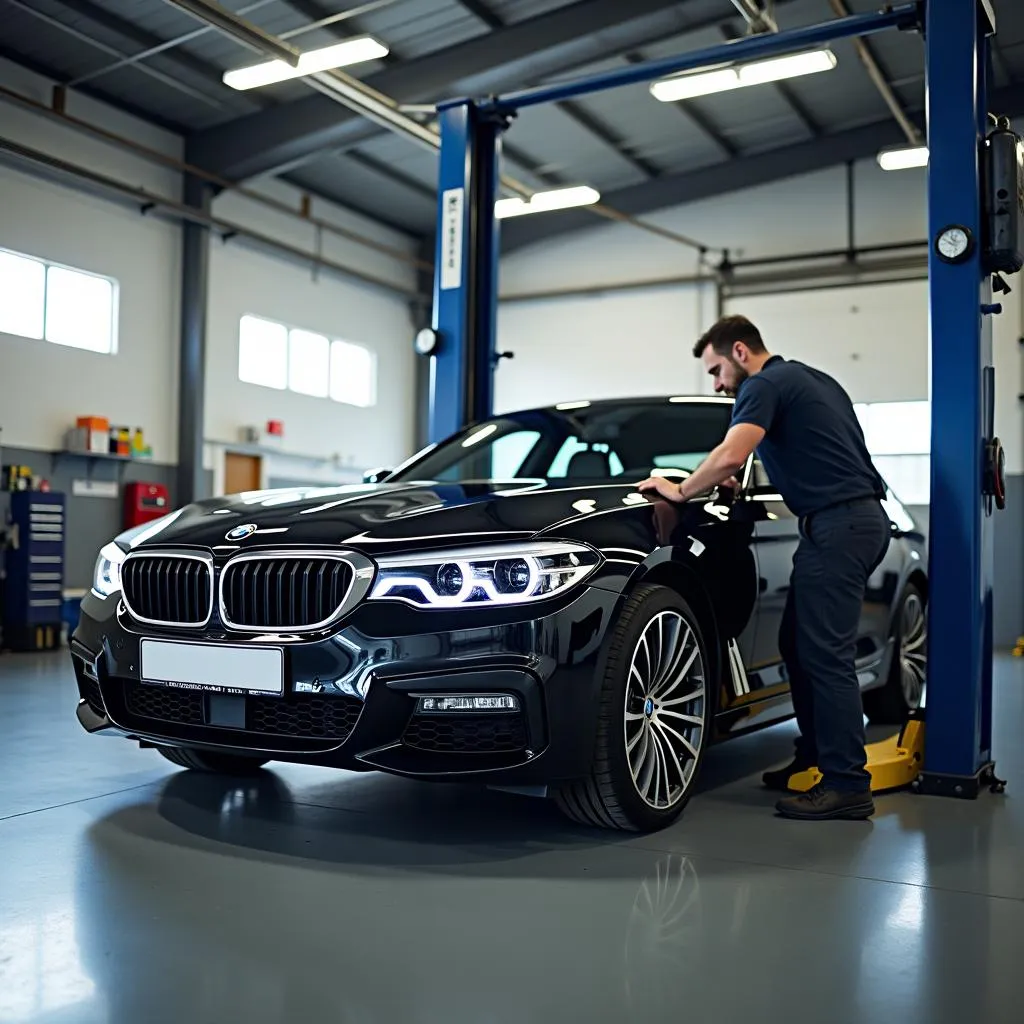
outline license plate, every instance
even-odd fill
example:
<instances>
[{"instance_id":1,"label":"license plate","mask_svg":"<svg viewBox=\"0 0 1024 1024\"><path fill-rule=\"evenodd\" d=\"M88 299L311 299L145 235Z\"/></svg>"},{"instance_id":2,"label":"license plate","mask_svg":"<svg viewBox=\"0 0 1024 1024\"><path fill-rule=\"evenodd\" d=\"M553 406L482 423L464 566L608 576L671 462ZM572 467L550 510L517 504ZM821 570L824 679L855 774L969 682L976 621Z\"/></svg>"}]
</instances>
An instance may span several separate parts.
<instances>
[{"instance_id":1,"label":"license plate","mask_svg":"<svg viewBox=\"0 0 1024 1024\"><path fill-rule=\"evenodd\" d=\"M145 640L141 641L141 677L144 681L179 688L238 694L254 693L279 695L283 693L283 651L279 648L257 648Z\"/></svg>"}]
</instances>

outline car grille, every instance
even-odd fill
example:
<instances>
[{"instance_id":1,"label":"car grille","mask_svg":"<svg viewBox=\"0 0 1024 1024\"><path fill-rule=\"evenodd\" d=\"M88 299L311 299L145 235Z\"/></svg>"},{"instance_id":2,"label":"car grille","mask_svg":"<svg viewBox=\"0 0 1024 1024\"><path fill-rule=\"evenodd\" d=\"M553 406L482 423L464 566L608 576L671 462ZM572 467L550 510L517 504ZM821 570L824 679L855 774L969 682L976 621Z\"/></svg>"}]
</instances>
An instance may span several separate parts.
<instances>
[{"instance_id":1,"label":"car grille","mask_svg":"<svg viewBox=\"0 0 1024 1024\"><path fill-rule=\"evenodd\" d=\"M226 625L254 629L291 630L314 627L328 622L341 611L352 583L353 569L346 561L327 557L294 557L243 558L228 563L222 571L221 593L223 615Z\"/></svg>"},{"instance_id":2,"label":"car grille","mask_svg":"<svg viewBox=\"0 0 1024 1024\"><path fill-rule=\"evenodd\" d=\"M122 586L125 602L132 615L137 619L169 624L200 626L208 621L212 603L212 568L208 562L195 557L174 556L133 555L126 560L122 568Z\"/></svg>"},{"instance_id":3,"label":"car grille","mask_svg":"<svg viewBox=\"0 0 1024 1024\"><path fill-rule=\"evenodd\" d=\"M526 729L522 714L489 714L477 715L461 713L450 717L432 716L414 716L405 730L402 741L406 746L427 751L450 753L496 753L523 750L527 744Z\"/></svg>"},{"instance_id":4,"label":"car grille","mask_svg":"<svg viewBox=\"0 0 1024 1024\"><path fill-rule=\"evenodd\" d=\"M348 738L355 726L363 706L362 700L348 697L305 696L277 698L251 697L238 698L245 700L245 732L268 736L285 736L299 738L328 739L336 743ZM209 695L196 691L149 685L125 681L123 694L125 709L131 717L190 726L209 726Z\"/></svg>"}]
</instances>

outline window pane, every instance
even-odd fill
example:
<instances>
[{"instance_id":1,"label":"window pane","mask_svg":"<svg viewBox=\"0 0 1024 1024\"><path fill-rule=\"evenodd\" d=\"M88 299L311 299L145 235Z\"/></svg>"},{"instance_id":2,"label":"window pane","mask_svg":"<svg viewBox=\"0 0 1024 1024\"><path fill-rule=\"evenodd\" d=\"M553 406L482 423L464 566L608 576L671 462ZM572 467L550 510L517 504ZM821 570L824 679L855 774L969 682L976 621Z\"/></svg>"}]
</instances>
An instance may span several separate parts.
<instances>
[{"instance_id":1,"label":"window pane","mask_svg":"<svg viewBox=\"0 0 1024 1024\"><path fill-rule=\"evenodd\" d=\"M278 389L285 389L288 378L288 331L283 325L251 316L243 316L240 322L239 341L239 379L245 382Z\"/></svg>"},{"instance_id":2,"label":"window pane","mask_svg":"<svg viewBox=\"0 0 1024 1024\"><path fill-rule=\"evenodd\" d=\"M43 263L10 253L0 252L0 331L27 338L42 339L44 326L45 267Z\"/></svg>"},{"instance_id":3,"label":"window pane","mask_svg":"<svg viewBox=\"0 0 1024 1024\"><path fill-rule=\"evenodd\" d=\"M930 404L927 400L871 404L858 411L865 433L866 442L870 452L875 456L894 455L927 454L930 450Z\"/></svg>"},{"instance_id":4,"label":"window pane","mask_svg":"<svg viewBox=\"0 0 1024 1024\"><path fill-rule=\"evenodd\" d=\"M520 468L540 437L539 431L521 431L516 433L506 435L496 440L491 446L491 476L497 479L514 478L519 474Z\"/></svg>"},{"instance_id":5,"label":"window pane","mask_svg":"<svg viewBox=\"0 0 1024 1024\"><path fill-rule=\"evenodd\" d=\"M336 340L331 346L330 387L330 398L336 401L364 407L374 405L375 397L374 364L372 353L367 348Z\"/></svg>"},{"instance_id":6,"label":"window pane","mask_svg":"<svg viewBox=\"0 0 1024 1024\"><path fill-rule=\"evenodd\" d=\"M110 279L50 265L47 272L46 314L45 337L51 342L101 353L113 352L114 326L114 289Z\"/></svg>"},{"instance_id":7,"label":"window pane","mask_svg":"<svg viewBox=\"0 0 1024 1024\"><path fill-rule=\"evenodd\" d=\"M930 459L928 455L887 455L874 458L875 465L896 497L905 505L925 505L929 504L930 482Z\"/></svg>"},{"instance_id":8,"label":"window pane","mask_svg":"<svg viewBox=\"0 0 1024 1024\"><path fill-rule=\"evenodd\" d=\"M327 337L303 330L293 329L289 336L289 389L300 393L318 397L328 397L329 358L329 343Z\"/></svg>"}]
</instances>

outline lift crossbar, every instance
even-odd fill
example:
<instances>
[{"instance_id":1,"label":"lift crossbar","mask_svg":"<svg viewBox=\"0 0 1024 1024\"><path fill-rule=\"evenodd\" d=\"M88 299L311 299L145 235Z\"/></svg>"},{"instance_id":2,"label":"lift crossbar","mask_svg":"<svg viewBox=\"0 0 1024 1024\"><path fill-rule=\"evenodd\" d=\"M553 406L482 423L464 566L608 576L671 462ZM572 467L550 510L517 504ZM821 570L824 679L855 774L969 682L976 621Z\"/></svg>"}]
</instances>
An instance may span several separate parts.
<instances>
[{"instance_id":1,"label":"lift crossbar","mask_svg":"<svg viewBox=\"0 0 1024 1024\"><path fill-rule=\"evenodd\" d=\"M853 15L798 29L775 33L765 33L744 37L718 45L671 57L648 61L609 71L506 94L481 104L481 109L511 114L523 108L658 79L670 75L750 60L758 60L788 55L846 38L867 36L891 29L918 28L921 11L916 3L906 3L878 13Z\"/></svg>"}]
</instances>

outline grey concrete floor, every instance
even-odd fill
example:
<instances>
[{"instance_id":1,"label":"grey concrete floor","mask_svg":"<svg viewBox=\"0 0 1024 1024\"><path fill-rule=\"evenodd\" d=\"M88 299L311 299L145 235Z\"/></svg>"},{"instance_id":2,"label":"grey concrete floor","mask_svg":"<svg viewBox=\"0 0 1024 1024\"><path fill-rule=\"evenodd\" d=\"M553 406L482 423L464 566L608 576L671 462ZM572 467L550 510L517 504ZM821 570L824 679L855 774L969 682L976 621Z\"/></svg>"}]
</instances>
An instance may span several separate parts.
<instances>
[{"instance_id":1,"label":"grey concrete floor","mask_svg":"<svg viewBox=\"0 0 1024 1024\"><path fill-rule=\"evenodd\" d=\"M715 750L706 762L701 791L676 827L654 836L621 836L576 828L544 802L472 789L276 764L255 784L193 776L124 741L86 736L74 720L75 691L67 657L55 654L0 657L0 1022L176 1024L314 1024L547 1024L623 1022L851 1022L1020 1024L1024 1003L1024 662L1001 658L996 672L997 767L1008 792L969 802L899 793L880 797L872 822L802 823L776 818L757 774L789 754L793 727L786 725Z\"/></svg>"}]
</instances>

